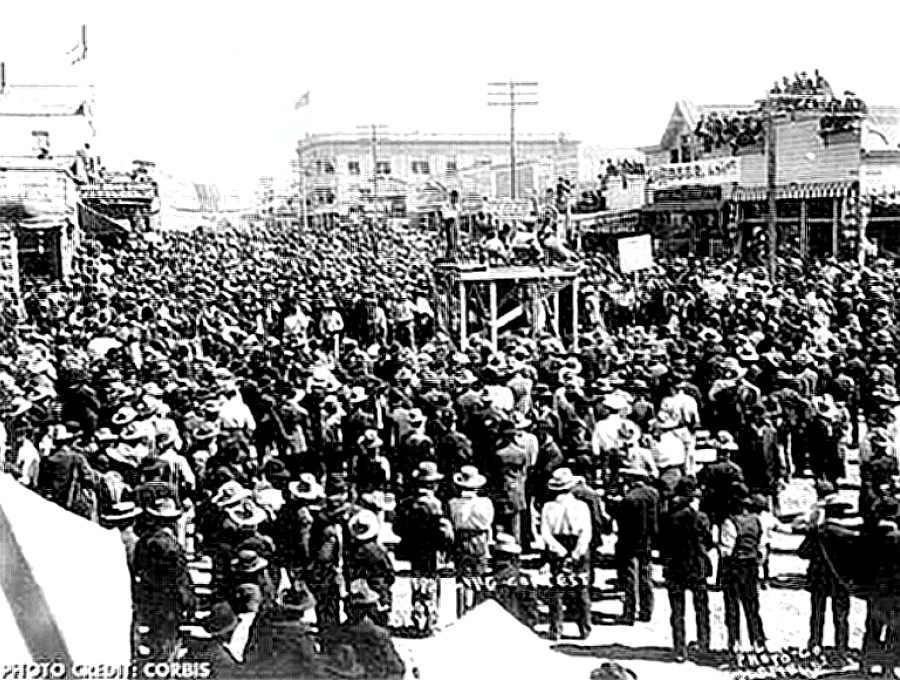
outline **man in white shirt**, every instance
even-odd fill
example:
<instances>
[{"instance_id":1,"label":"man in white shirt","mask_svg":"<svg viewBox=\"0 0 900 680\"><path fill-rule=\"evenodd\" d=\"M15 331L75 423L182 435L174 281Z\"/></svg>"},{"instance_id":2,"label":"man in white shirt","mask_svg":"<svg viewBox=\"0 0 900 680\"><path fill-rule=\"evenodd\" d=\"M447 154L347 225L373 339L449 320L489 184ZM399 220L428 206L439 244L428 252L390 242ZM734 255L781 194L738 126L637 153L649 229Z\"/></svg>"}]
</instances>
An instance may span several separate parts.
<instances>
[{"instance_id":1,"label":"man in white shirt","mask_svg":"<svg viewBox=\"0 0 900 680\"><path fill-rule=\"evenodd\" d=\"M576 592L574 605L581 639L587 639L591 629L591 606L589 590L591 583L590 561L588 553L592 537L591 515L588 505L574 496L571 491L581 480L568 468L558 468L553 474L548 484L548 490L557 496L543 506L541 518L541 535L545 545L545 555L554 583L547 603L550 610L550 639L558 640L561 634L562 614L562 595L559 585Z\"/></svg>"},{"instance_id":2,"label":"man in white shirt","mask_svg":"<svg viewBox=\"0 0 900 680\"><path fill-rule=\"evenodd\" d=\"M223 430L243 430L249 435L255 431L256 427L255 420L249 408L244 402L236 385L232 384L227 387L224 395L226 400L219 411L219 424Z\"/></svg>"}]
</instances>

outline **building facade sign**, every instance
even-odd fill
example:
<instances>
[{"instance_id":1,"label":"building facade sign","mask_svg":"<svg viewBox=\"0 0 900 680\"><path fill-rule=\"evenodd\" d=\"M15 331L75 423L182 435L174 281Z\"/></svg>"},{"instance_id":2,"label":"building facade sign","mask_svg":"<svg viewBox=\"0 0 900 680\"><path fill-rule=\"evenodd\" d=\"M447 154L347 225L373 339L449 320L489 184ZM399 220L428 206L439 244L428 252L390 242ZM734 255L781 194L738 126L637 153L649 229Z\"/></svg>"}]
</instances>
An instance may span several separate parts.
<instances>
[{"instance_id":1,"label":"building facade sign","mask_svg":"<svg viewBox=\"0 0 900 680\"><path fill-rule=\"evenodd\" d=\"M491 214L500 219L511 219L522 220L527 218L530 214L533 208L533 202L527 199L496 199L487 201L485 207Z\"/></svg>"},{"instance_id":2,"label":"building facade sign","mask_svg":"<svg viewBox=\"0 0 900 680\"><path fill-rule=\"evenodd\" d=\"M76 199L74 184L63 172L45 171L27 171L9 170L0 174L0 206L5 203L21 205L30 216L43 215L61 215L73 211Z\"/></svg>"},{"instance_id":3,"label":"building facade sign","mask_svg":"<svg viewBox=\"0 0 900 680\"><path fill-rule=\"evenodd\" d=\"M721 187L715 186L685 186L677 189L664 189L653 192L653 203L680 203L702 201L722 201L722 191Z\"/></svg>"},{"instance_id":4,"label":"building facade sign","mask_svg":"<svg viewBox=\"0 0 900 680\"><path fill-rule=\"evenodd\" d=\"M712 159L681 163L673 163L654 166L648 169L648 184L656 189L675 187L687 185L719 185L735 183L741 183L741 163L739 157Z\"/></svg>"},{"instance_id":5,"label":"building facade sign","mask_svg":"<svg viewBox=\"0 0 900 680\"><path fill-rule=\"evenodd\" d=\"M864 195L873 195L900 192L900 164L894 163L887 164L883 163L864 163L860 168L860 192Z\"/></svg>"}]
</instances>

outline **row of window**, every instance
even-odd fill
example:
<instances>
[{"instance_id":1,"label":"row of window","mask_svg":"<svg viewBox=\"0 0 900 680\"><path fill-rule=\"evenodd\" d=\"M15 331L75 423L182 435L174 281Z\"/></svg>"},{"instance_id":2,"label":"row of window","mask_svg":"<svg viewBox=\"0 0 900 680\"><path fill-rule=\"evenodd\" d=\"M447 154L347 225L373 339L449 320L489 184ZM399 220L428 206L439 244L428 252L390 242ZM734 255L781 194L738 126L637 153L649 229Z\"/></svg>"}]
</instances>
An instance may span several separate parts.
<instances>
[{"instance_id":1,"label":"row of window","mask_svg":"<svg viewBox=\"0 0 900 680\"><path fill-rule=\"evenodd\" d=\"M329 161L317 160L313 163L316 174L335 174L335 164ZM411 162L411 170L412 174L426 175L431 174L431 170L429 162L420 160ZM376 174L381 175L389 175L393 172L389 161L378 161L376 164ZM353 175L361 175L361 165L359 161L349 161L347 168L348 174ZM446 163L446 173L453 173L458 171L457 162L449 159Z\"/></svg>"}]
</instances>

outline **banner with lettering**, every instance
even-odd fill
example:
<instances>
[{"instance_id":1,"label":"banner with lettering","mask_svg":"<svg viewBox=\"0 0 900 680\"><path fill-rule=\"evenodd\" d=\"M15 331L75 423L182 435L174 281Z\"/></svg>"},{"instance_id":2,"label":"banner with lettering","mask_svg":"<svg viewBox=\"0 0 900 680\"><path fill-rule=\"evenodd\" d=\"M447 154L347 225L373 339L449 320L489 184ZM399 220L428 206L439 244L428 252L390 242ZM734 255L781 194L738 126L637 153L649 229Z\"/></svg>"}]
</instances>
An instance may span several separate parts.
<instances>
[{"instance_id":1,"label":"banner with lettering","mask_svg":"<svg viewBox=\"0 0 900 680\"><path fill-rule=\"evenodd\" d=\"M741 182L741 162L739 157L702 160L692 162L664 164L650 167L648 171L648 184L656 189L668 187L676 187L684 185L720 185Z\"/></svg>"}]
</instances>

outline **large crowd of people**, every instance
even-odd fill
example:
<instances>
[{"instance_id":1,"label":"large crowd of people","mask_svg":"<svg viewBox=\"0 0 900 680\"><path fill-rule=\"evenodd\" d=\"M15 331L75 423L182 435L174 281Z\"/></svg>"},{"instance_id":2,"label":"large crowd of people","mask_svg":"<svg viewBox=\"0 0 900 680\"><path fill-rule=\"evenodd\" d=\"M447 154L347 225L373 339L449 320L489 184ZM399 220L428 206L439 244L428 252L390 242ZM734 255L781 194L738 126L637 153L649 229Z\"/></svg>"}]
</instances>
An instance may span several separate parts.
<instances>
[{"instance_id":1,"label":"large crowd of people","mask_svg":"<svg viewBox=\"0 0 900 680\"><path fill-rule=\"evenodd\" d=\"M583 337L577 352L549 332L510 331L495 348L480 334L460 346L435 321L431 272L439 235L399 225L342 223L304 228L282 225L143 234L113 246L86 240L78 252L71 282L32 288L19 315L7 309L0 364L1 458L22 483L72 512L121 532L134 578L135 652L156 659L176 658L182 645L213 660L223 675L275 674L289 667L294 677L401 677L405 669L385 628L398 622L426 634L437 623L437 575L501 576L493 593L514 615L558 640L569 617L583 638L591 634L591 590L598 548L611 535L624 605L621 625L637 625L655 615L650 566L658 553L671 601L674 659L710 653L708 592L715 554L717 585L724 591L729 652L768 653L758 594L782 489L792 478L814 478L820 499L804 522L811 594L810 648L821 648L826 598L833 598L836 655L848 655L847 615L850 593L869 599L865 663L896 666L898 627L892 597L900 538L898 481L897 278L886 264L782 262L777 285L734 262L667 261L644 273L638 287L601 257L583 259ZM858 447L861 472L858 514L835 491L847 476L847 450ZM412 598L409 612L392 611L397 561L409 562ZM524 555L542 555L536 589L517 586ZM209 588L196 589L187 564L200 555L212 564ZM692 590L699 639L689 647L683 621L686 590ZM202 608L204 632L189 638L180 632ZM740 610L744 610L751 647L741 648ZM715 450L714 463L697 462L705 450ZM852 554L865 551L864 571Z\"/></svg>"}]
</instances>

